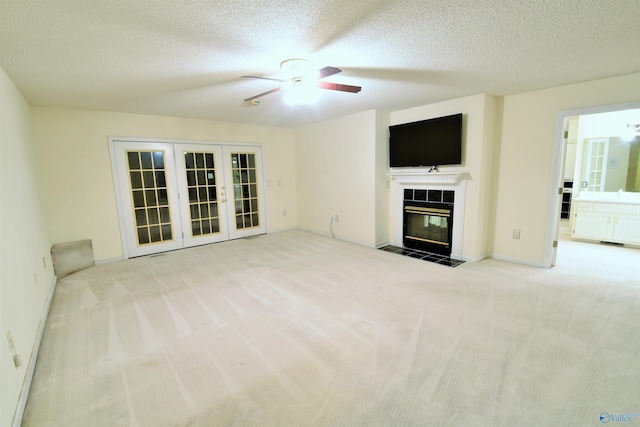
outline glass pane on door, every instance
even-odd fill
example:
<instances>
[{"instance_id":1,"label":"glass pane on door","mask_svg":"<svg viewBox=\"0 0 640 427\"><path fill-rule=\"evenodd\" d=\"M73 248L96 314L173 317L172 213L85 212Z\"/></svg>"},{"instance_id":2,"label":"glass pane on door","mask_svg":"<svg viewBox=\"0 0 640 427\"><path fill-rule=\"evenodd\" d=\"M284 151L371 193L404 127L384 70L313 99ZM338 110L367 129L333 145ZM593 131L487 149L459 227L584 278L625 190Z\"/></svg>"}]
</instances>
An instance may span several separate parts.
<instances>
[{"instance_id":1,"label":"glass pane on door","mask_svg":"<svg viewBox=\"0 0 640 427\"><path fill-rule=\"evenodd\" d=\"M128 150L126 154L135 231L137 245L142 246L172 241L173 235L165 166L165 151L132 151Z\"/></svg>"},{"instance_id":2,"label":"glass pane on door","mask_svg":"<svg viewBox=\"0 0 640 427\"><path fill-rule=\"evenodd\" d=\"M214 153L210 152L185 152L185 169L188 198L190 222L190 232L192 237L205 236L218 233L220 232L220 220L219 207L217 198L218 190L218 186L222 184L216 181L216 167Z\"/></svg>"},{"instance_id":3,"label":"glass pane on door","mask_svg":"<svg viewBox=\"0 0 640 427\"><path fill-rule=\"evenodd\" d=\"M258 227L260 226L258 196L258 188L256 164L256 157L254 153L231 153L231 163L233 182L233 188L235 212L235 224L237 230Z\"/></svg>"}]
</instances>

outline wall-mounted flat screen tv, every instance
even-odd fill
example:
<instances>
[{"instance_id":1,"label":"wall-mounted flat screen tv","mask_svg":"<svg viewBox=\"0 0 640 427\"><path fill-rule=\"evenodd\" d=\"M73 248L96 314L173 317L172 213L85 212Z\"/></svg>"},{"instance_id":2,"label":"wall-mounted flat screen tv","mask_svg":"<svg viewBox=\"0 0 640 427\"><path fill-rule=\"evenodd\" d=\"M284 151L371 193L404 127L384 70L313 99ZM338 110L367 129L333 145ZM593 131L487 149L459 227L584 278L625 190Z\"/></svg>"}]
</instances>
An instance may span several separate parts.
<instances>
[{"instance_id":1,"label":"wall-mounted flat screen tv","mask_svg":"<svg viewBox=\"0 0 640 427\"><path fill-rule=\"evenodd\" d=\"M390 167L427 167L447 165L462 165L462 113L448 116L391 126L389 128Z\"/></svg>"}]
</instances>

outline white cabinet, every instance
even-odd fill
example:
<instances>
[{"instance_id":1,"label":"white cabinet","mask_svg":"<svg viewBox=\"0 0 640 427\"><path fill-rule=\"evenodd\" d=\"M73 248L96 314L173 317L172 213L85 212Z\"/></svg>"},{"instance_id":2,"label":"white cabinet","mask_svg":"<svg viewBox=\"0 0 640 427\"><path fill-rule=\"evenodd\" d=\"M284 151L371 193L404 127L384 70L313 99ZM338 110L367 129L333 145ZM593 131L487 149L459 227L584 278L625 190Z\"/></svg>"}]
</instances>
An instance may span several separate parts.
<instances>
[{"instance_id":1,"label":"white cabinet","mask_svg":"<svg viewBox=\"0 0 640 427\"><path fill-rule=\"evenodd\" d=\"M576 238L627 244L640 245L640 205L636 204L631 204L596 202L576 201L574 212L574 219L572 236Z\"/></svg>"},{"instance_id":2,"label":"white cabinet","mask_svg":"<svg viewBox=\"0 0 640 427\"><path fill-rule=\"evenodd\" d=\"M633 215L617 214L616 216L613 231L613 237L614 241L625 242L640 244L640 215Z\"/></svg>"},{"instance_id":3,"label":"white cabinet","mask_svg":"<svg viewBox=\"0 0 640 427\"><path fill-rule=\"evenodd\" d=\"M603 240L611 239L613 231L613 215L609 214L577 211L575 219L573 236L577 237L590 239Z\"/></svg>"}]
</instances>

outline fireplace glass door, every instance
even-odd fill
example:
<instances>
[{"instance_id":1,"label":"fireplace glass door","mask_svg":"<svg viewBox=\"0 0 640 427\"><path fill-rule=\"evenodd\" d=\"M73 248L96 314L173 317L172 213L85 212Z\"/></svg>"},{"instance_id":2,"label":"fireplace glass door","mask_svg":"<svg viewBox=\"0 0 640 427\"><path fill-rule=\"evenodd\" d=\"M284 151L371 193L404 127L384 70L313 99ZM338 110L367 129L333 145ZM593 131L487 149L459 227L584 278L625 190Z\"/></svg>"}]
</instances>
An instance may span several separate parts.
<instances>
[{"instance_id":1,"label":"fireplace glass door","mask_svg":"<svg viewBox=\"0 0 640 427\"><path fill-rule=\"evenodd\" d=\"M451 221L452 209L441 205L437 207L421 206L413 203L405 206L404 215L404 246L411 247L448 255L451 253Z\"/></svg>"}]
</instances>

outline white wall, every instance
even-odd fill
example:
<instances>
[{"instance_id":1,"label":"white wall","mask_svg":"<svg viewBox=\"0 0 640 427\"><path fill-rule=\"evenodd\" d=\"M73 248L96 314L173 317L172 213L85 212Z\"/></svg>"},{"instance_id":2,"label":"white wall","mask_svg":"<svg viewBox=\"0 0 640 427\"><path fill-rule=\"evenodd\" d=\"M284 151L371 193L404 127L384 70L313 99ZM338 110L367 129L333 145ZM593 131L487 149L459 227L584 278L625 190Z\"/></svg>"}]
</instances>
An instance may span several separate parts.
<instances>
[{"instance_id":1,"label":"white wall","mask_svg":"<svg viewBox=\"0 0 640 427\"><path fill-rule=\"evenodd\" d=\"M390 116L389 112L377 110L376 113L376 124L375 155L376 161L375 168L376 184L375 182L376 200L376 232L375 243L376 247L380 247L389 244L389 206L390 196L389 157L389 146L388 142L389 134Z\"/></svg>"},{"instance_id":2,"label":"white wall","mask_svg":"<svg viewBox=\"0 0 640 427\"><path fill-rule=\"evenodd\" d=\"M495 97L485 94L471 96L403 110L391 112L391 125L411 122L460 113L463 113L463 166L443 166L438 169L442 172L468 172L466 195L462 255L466 260L479 260L487 256L490 243L489 231L491 226L493 175L493 156L495 149L495 129L497 102ZM403 221L392 205L390 206L390 228L398 221ZM395 200L394 193L395 189L392 185L391 200Z\"/></svg>"},{"instance_id":3,"label":"white wall","mask_svg":"<svg viewBox=\"0 0 640 427\"><path fill-rule=\"evenodd\" d=\"M38 152L38 166L45 178L44 189L47 221L53 243L58 243L89 239L93 241L94 255L97 261L123 257L108 144L108 136L136 137L221 142L246 142L263 144L265 179L272 181L271 187L267 187L267 220L268 232L294 228L297 223L296 188L294 160L293 130L286 128L239 124L180 118L53 108L33 107L35 136ZM283 216L284 209L288 215Z\"/></svg>"},{"instance_id":4,"label":"white wall","mask_svg":"<svg viewBox=\"0 0 640 427\"><path fill-rule=\"evenodd\" d=\"M339 221L333 224L333 231L336 237L374 247L376 242L376 111L372 110L301 127L296 129L295 134L296 147L295 152L298 192L298 227L305 229L331 235L330 224L332 215L339 215Z\"/></svg>"},{"instance_id":5,"label":"white wall","mask_svg":"<svg viewBox=\"0 0 640 427\"><path fill-rule=\"evenodd\" d=\"M545 253L549 250L546 231L549 227L552 193L556 183L553 171L554 163L555 145L558 141L557 136L556 121L559 112L577 109L636 101L640 100L640 72L630 75L598 80L514 95L504 96L501 136L499 143L499 169L497 189L494 243L494 256L505 259L537 265L545 265ZM519 240L512 239L513 229L521 229L521 236Z\"/></svg>"},{"instance_id":6,"label":"white wall","mask_svg":"<svg viewBox=\"0 0 640 427\"><path fill-rule=\"evenodd\" d=\"M38 170L34 161L35 150L32 132L31 114L29 105L10 80L2 68L0 70L0 266L0 426L10 426L26 376L31 354L36 338L40 321L53 285L54 276L50 255L50 244L42 209ZM18 369L14 366L6 334L11 331L16 351L21 357L23 364Z\"/></svg>"}]
</instances>

